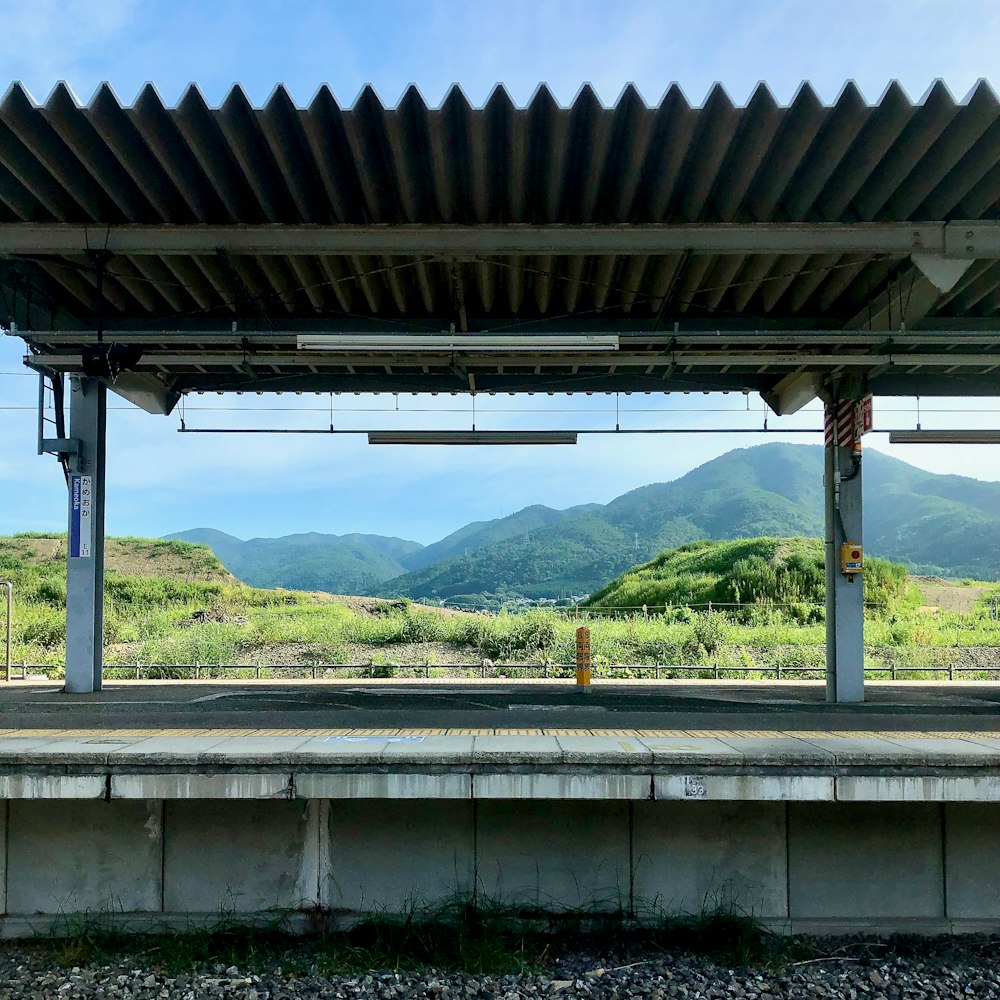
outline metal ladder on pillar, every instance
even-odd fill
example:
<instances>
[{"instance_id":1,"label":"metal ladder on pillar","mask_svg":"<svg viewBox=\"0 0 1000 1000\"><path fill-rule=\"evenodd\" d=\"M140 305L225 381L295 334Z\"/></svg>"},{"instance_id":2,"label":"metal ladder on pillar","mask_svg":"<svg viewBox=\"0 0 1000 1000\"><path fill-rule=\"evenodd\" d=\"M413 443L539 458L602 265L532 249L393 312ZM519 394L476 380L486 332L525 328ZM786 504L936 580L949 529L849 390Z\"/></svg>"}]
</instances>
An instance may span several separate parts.
<instances>
[{"instance_id":1,"label":"metal ladder on pillar","mask_svg":"<svg viewBox=\"0 0 1000 1000\"><path fill-rule=\"evenodd\" d=\"M38 429L38 454L55 454L60 461L65 477L69 477L69 456L77 452L77 443L66 435L64 376L60 373L39 372L39 381L37 417Z\"/></svg>"}]
</instances>

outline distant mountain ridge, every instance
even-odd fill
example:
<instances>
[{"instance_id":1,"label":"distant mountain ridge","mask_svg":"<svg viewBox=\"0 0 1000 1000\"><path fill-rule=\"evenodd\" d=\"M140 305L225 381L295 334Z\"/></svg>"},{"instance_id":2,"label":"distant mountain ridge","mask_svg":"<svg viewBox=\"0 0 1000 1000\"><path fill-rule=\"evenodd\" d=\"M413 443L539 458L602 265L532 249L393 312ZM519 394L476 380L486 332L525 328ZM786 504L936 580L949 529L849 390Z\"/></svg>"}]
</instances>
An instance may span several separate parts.
<instances>
[{"instance_id":1,"label":"distant mountain ridge","mask_svg":"<svg viewBox=\"0 0 1000 1000\"><path fill-rule=\"evenodd\" d=\"M340 536L317 533L303 533L274 538L257 538L243 540L211 528L200 528L164 536L168 538L207 544L231 573L251 586L323 591L346 594L368 594L383 582L406 573L408 568L404 561L424 548L420 543L400 538L353 533Z\"/></svg>"},{"instance_id":2,"label":"distant mountain ridge","mask_svg":"<svg viewBox=\"0 0 1000 1000\"><path fill-rule=\"evenodd\" d=\"M527 535L532 531L553 525L568 517L602 507L598 503L558 510L542 505L533 505L505 517L489 521L473 522L440 540L427 546L407 557L404 564L413 572L473 549L477 549Z\"/></svg>"},{"instance_id":3,"label":"distant mountain ridge","mask_svg":"<svg viewBox=\"0 0 1000 1000\"><path fill-rule=\"evenodd\" d=\"M209 544L229 570L252 585L483 603L528 599L578 597L601 588L617 575L667 549L701 539L732 539L762 536L821 536L823 532L822 447L774 443L728 452L673 481L640 487L604 505L590 504L558 510L535 504L503 518L469 524L431 545L375 535L325 535L313 533L244 541L213 529L198 529L169 536ZM929 473L875 451L867 451L864 466L866 548L870 553L908 564L913 572L990 579L1000 578L1000 484Z\"/></svg>"}]
</instances>

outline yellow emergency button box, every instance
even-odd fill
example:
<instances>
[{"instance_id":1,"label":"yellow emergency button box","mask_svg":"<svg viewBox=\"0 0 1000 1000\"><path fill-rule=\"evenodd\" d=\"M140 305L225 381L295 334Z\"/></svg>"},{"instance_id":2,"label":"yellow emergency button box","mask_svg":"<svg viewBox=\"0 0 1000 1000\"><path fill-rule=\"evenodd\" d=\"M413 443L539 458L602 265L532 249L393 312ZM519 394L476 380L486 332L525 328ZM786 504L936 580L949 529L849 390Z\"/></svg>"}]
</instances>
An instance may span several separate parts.
<instances>
[{"instance_id":1,"label":"yellow emergency button box","mask_svg":"<svg viewBox=\"0 0 1000 1000\"><path fill-rule=\"evenodd\" d=\"M844 575L851 576L863 572L863 549L860 543L854 542L847 542L841 546L841 571Z\"/></svg>"}]
</instances>

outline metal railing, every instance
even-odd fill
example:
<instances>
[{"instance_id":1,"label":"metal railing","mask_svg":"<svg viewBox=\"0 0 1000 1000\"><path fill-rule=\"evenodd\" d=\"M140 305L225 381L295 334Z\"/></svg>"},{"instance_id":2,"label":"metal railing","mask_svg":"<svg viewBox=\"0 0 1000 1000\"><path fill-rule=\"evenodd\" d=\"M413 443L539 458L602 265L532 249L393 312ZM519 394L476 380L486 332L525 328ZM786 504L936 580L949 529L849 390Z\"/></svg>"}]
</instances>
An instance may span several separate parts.
<instances>
[{"instance_id":1,"label":"metal railing","mask_svg":"<svg viewBox=\"0 0 1000 1000\"><path fill-rule=\"evenodd\" d=\"M575 676L575 664L413 664L401 665L379 664L201 664L136 664L105 664L105 674L126 672L136 680L156 678L205 680L220 679L220 675L253 673L256 679L262 679L265 673L297 672L305 677L318 680L327 675L340 673L360 679L385 679L412 673L416 679L429 679L433 673L445 679L461 680L469 675L500 680L531 676L541 679L572 680ZM777 679L812 676L821 680L825 675L825 667L787 665L733 666L722 664L627 664L611 663L594 671L598 679L668 679L675 674L698 674L717 680L749 675L773 676ZM895 681L901 675L922 674L945 674L950 681L965 674L984 674L1000 678L1000 666L962 666L955 664L939 666L890 665L865 667L865 677L886 676ZM21 681L63 669L61 665L21 663ZM616 678L607 674L626 671L633 673L634 678Z\"/></svg>"}]
</instances>

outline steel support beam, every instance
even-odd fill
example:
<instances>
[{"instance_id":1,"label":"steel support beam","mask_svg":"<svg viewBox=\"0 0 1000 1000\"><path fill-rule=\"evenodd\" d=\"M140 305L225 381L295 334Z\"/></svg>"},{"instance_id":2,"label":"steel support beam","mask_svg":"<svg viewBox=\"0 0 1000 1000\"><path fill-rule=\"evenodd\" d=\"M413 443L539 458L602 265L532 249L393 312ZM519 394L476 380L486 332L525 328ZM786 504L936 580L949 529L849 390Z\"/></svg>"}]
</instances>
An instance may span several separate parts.
<instances>
[{"instance_id":1,"label":"steel support beam","mask_svg":"<svg viewBox=\"0 0 1000 1000\"><path fill-rule=\"evenodd\" d=\"M633 225L517 225L494 226L408 225L335 226L321 225L100 225L12 223L0 225L0 255L78 254L97 244L119 255L183 255L224 253L231 255L399 255L652 254L679 253L824 255L845 254L905 256L915 252L967 259L1000 257L1000 223L993 220L968 222L731 224Z\"/></svg>"},{"instance_id":2,"label":"steel support beam","mask_svg":"<svg viewBox=\"0 0 1000 1000\"><path fill-rule=\"evenodd\" d=\"M860 326L854 329L808 328L737 328L715 327L709 330L668 332L636 329L590 331L586 336L616 336L619 340L619 351L624 353L638 345L657 345L669 350L696 347L718 350L720 346L759 349L763 343L770 349L812 347L819 351L829 349L882 347L887 340L882 333L870 331L859 316ZM175 330L162 328L161 323L153 328L105 329L106 339L138 345L190 347L197 344L228 345L234 349L241 347L248 334L218 329ZM1000 326L989 329L984 318L983 327L975 329L921 329L918 337L910 338L923 347L1000 347ZM57 330L17 331L17 335L40 350L45 345L78 345L99 343L95 330L65 328ZM252 345L255 351L263 347L296 350L301 331L279 330L252 333ZM547 330L543 336L581 337L580 331ZM26 361L37 368L39 362L31 354ZM520 336L529 339L534 335L527 333ZM345 334L358 332L344 329Z\"/></svg>"},{"instance_id":3,"label":"steel support beam","mask_svg":"<svg viewBox=\"0 0 1000 1000\"><path fill-rule=\"evenodd\" d=\"M526 357L515 352L443 351L437 353L397 349L362 354L349 351L299 352L258 350L252 357L253 364L304 367L383 366L420 367L433 364L450 364L460 359L463 366L476 367L531 365L557 369L572 364L611 367L649 367L671 369L689 366L718 370L736 367L780 367L824 371L848 368L866 370L899 367L905 370L921 367L952 370L963 368L1000 368L1000 353L920 353L916 352L848 353L816 353L804 350L792 352L759 351L702 353L676 351L672 353L642 352L592 353L582 350L576 354L530 354ZM242 368L247 359L243 352L207 351L183 353L158 353L148 350L136 367L140 370L161 368L167 370L206 367ZM83 364L81 353L40 353L30 359L33 366L43 366L57 372L81 371Z\"/></svg>"},{"instance_id":4,"label":"steel support beam","mask_svg":"<svg viewBox=\"0 0 1000 1000\"><path fill-rule=\"evenodd\" d=\"M70 435L77 443L77 450L69 458L69 525L67 554L66 689L73 694L100 691L102 684L103 659L105 490L107 387L96 378L74 377L71 381L70 404Z\"/></svg>"},{"instance_id":5,"label":"steel support beam","mask_svg":"<svg viewBox=\"0 0 1000 1000\"><path fill-rule=\"evenodd\" d=\"M928 317L946 305L968 281L992 266L990 261L985 260L978 264L973 260L926 254L911 254L911 265L875 296L844 325L847 330L865 329L885 331L919 330Z\"/></svg>"},{"instance_id":6,"label":"steel support beam","mask_svg":"<svg viewBox=\"0 0 1000 1000\"><path fill-rule=\"evenodd\" d=\"M841 571L841 546L848 542L863 543L862 524L862 476L860 458L857 463L855 473L851 449L834 446L825 447L824 493L825 497L826 641L826 678L827 700L831 702L864 702L864 598L863 573L853 577L845 576Z\"/></svg>"},{"instance_id":7,"label":"steel support beam","mask_svg":"<svg viewBox=\"0 0 1000 1000\"><path fill-rule=\"evenodd\" d=\"M108 388L119 396L127 400L148 413L156 415L169 415L180 398L180 393L166 386L162 380L149 373L124 372L107 382Z\"/></svg>"},{"instance_id":8,"label":"steel support beam","mask_svg":"<svg viewBox=\"0 0 1000 1000\"><path fill-rule=\"evenodd\" d=\"M773 412L779 416L793 414L817 398L819 389L820 377L815 374L807 372L789 373L780 379L772 389L761 393L761 397Z\"/></svg>"}]
</instances>

